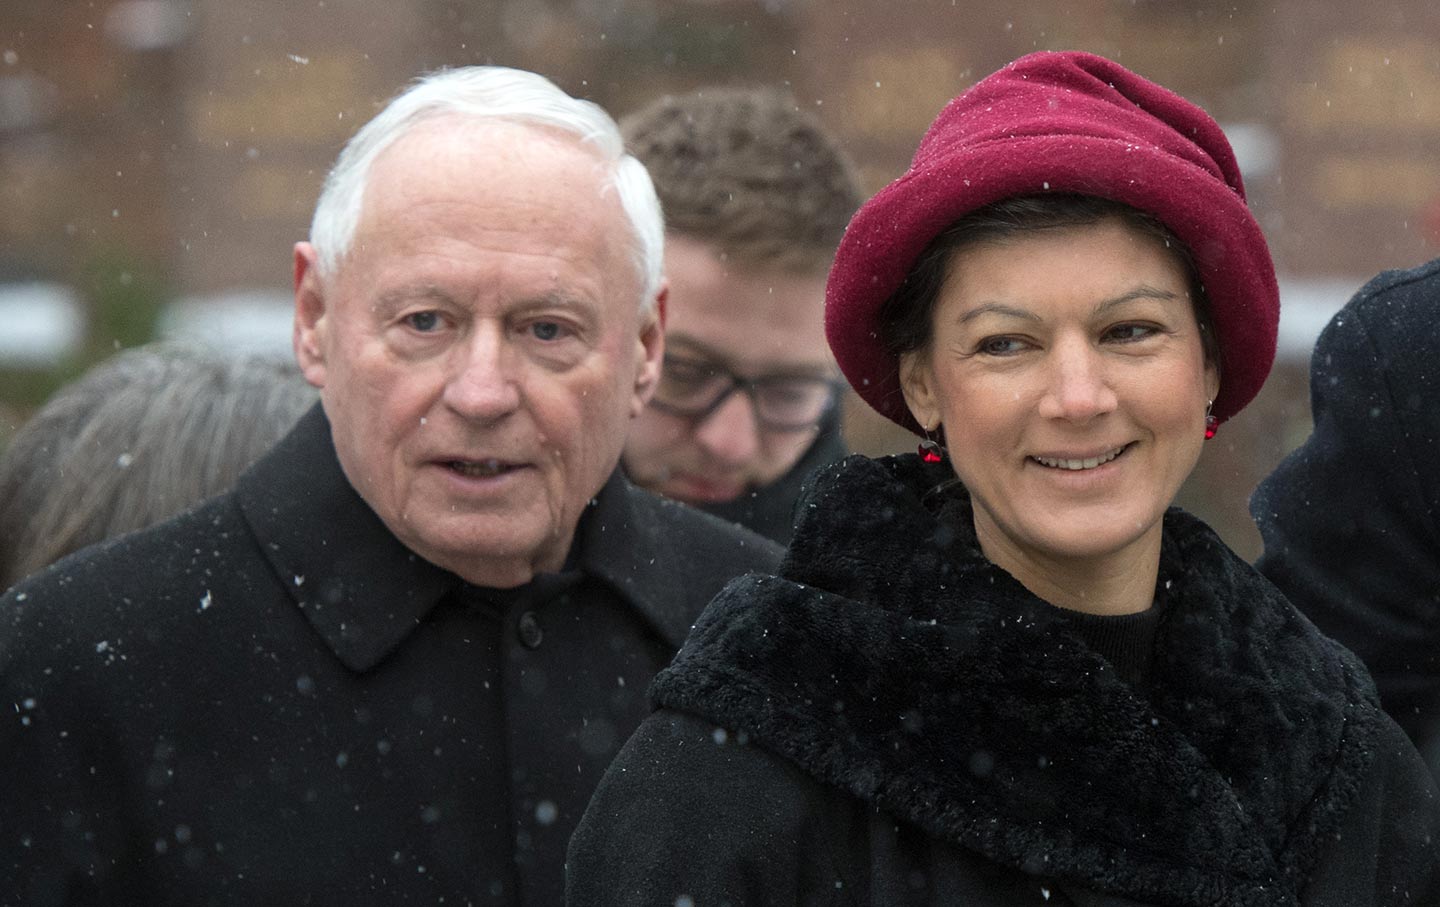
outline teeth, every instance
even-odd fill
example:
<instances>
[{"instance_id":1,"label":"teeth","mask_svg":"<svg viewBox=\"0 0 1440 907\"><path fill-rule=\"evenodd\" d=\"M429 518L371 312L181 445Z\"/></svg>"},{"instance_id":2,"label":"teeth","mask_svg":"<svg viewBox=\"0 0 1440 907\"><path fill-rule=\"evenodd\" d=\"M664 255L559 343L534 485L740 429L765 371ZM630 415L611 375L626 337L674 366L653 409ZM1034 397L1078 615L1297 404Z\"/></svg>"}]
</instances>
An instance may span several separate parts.
<instances>
[{"instance_id":1,"label":"teeth","mask_svg":"<svg viewBox=\"0 0 1440 907\"><path fill-rule=\"evenodd\" d=\"M492 458L480 462L452 461L450 467L461 474L471 477L491 477L499 474L507 469L497 460Z\"/></svg>"},{"instance_id":2,"label":"teeth","mask_svg":"<svg viewBox=\"0 0 1440 907\"><path fill-rule=\"evenodd\" d=\"M1081 470L1092 469L1114 459L1124 450L1123 446L1096 458L1074 459L1057 459L1041 457L1032 458L1046 467L1076 471Z\"/></svg>"}]
</instances>

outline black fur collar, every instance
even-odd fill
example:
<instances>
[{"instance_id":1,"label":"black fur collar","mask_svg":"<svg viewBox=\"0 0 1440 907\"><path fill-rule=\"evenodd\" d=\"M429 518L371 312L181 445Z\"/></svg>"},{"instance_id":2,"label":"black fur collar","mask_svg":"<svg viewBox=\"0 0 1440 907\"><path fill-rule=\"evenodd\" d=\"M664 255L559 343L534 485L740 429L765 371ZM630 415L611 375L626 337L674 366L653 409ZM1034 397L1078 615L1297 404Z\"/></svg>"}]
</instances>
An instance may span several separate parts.
<instances>
[{"instance_id":1,"label":"black fur collar","mask_svg":"<svg viewBox=\"0 0 1440 907\"><path fill-rule=\"evenodd\" d=\"M1323 637L1265 581L1200 523L1177 509L1167 513L1160 579L1167 596L1148 701L1140 698L1041 601L979 553L964 492L925 495L953 472L908 456L875 461L856 456L817 473L801 502L801 521L780 577L747 577L732 583L708 608L673 665L658 677L651 691L658 704L694 713L748 734L820 779L943 838L1017 869L1124 896L1163 904L1293 904L1322 847L1353 802L1379 720L1371 683L1350 655Z\"/></svg>"}]
</instances>

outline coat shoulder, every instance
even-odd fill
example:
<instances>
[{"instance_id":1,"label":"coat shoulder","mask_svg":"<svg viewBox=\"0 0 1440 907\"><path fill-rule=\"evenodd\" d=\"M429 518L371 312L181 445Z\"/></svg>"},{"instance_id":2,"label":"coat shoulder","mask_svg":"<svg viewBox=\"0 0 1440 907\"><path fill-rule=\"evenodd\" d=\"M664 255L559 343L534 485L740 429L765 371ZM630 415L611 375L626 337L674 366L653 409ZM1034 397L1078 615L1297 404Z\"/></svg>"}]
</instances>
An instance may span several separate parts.
<instances>
[{"instance_id":1,"label":"coat shoulder","mask_svg":"<svg viewBox=\"0 0 1440 907\"><path fill-rule=\"evenodd\" d=\"M684 712L666 709L656 712L641 725L608 769L571 841L567 865L567 905L626 905L686 903L755 903L851 904L849 881L835 866L836 843L846 822L837 813L847 807L842 798L786 760L755 745L743 735ZM823 900L813 900L815 892L826 892Z\"/></svg>"},{"instance_id":2,"label":"coat shoulder","mask_svg":"<svg viewBox=\"0 0 1440 907\"><path fill-rule=\"evenodd\" d=\"M742 526L632 486L628 490L637 541L651 546L658 556L664 556L668 567L682 573L688 581L707 585L719 580L706 596L706 600L731 578L748 573L770 573L777 570L785 549L772 540Z\"/></svg>"},{"instance_id":3,"label":"coat shoulder","mask_svg":"<svg viewBox=\"0 0 1440 907\"><path fill-rule=\"evenodd\" d=\"M1403 731L1394 722L1383 716L1373 745L1374 761L1359 779L1356 801L1316 862L1316 868L1301 899L1305 905L1440 905L1440 791Z\"/></svg>"},{"instance_id":4,"label":"coat shoulder","mask_svg":"<svg viewBox=\"0 0 1440 907\"><path fill-rule=\"evenodd\" d=\"M136 644L149 640L157 647L172 647L185 638L184 625L217 604L274 584L268 567L231 493L209 500L160 524L81 549L17 584L0 601L0 661L9 666L27 650L57 652L73 646L94 646L102 656L122 636ZM220 621L235 609L217 608L207 616Z\"/></svg>"},{"instance_id":5,"label":"coat shoulder","mask_svg":"<svg viewBox=\"0 0 1440 907\"><path fill-rule=\"evenodd\" d=\"M1362 356L1365 365L1378 358L1384 368L1394 369L1393 358L1402 364L1414 361L1415 365L1428 365L1430 356L1440 347L1440 336L1432 330L1440 304L1440 258L1414 268L1382 272L1361 287L1324 330L1317 344L1312 368L1324 374L1337 366L1329 360L1336 356Z\"/></svg>"}]
</instances>

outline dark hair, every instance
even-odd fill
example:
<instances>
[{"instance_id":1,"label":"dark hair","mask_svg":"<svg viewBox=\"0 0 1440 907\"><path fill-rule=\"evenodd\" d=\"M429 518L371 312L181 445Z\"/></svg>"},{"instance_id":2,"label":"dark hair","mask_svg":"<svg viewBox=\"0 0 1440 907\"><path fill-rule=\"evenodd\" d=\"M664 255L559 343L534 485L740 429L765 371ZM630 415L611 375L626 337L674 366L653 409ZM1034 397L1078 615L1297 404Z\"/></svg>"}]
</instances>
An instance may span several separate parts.
<instances>
[{"instance_id":1,"label":"dark hair","mask_svg":"<svg viewBox=\"0 0 1440 907\"><path fill-rule=\"evenodd\" d=\"M846 226L862 199L856 172L834 138L816 118L803 111L789 94L773 89L709 88L689 95L663 97L620 121L629 151L647 167L663 207L667 229L715 245L730 258L749 264L824 275Z\"/></svg>"},{"instance_id":2,"label":"dark hair","mask_svg":"<svg viewBox=\"0 0 1440 907\"><path fill-rule=\"evenodd\" d=\"M111 357L61 389L16 433L0 457L0 590L81 547L156 523L228 488L245 468L282 436L317 398L294 364L271 359L239 358L187 346L160 344L129 350Z\"/></svg>"},{"instance_id":3,"label":"dark hair","mask_svg":"<svg viewBox=\"0 0 1440 907\"><path fill-rule=\"evenodd\" d=\"M893 356L927 349L932 338L934 309L947 277L949 263L956 251L976 244L998 241L1025 233L1091 225L1113 217L1140 234L1159 240L1184 270L1206 360L1218 368L1221 363L1216 331L1193 254L1159 219L1130 205L1104 198L1078 194L1058 193L1005 199L970 212L933 238L917 259L899 288L885 302L880 312L881 340Z\"/></svg>"}]
</instances>

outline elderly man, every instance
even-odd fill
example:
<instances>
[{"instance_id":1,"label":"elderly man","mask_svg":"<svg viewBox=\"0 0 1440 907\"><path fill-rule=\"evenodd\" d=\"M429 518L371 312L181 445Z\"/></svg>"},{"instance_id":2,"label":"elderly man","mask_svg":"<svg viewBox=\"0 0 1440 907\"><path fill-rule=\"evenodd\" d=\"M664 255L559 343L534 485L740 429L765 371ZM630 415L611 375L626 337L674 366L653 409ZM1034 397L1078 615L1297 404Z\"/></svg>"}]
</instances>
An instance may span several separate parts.
<instances>
[{"instance_id":1,"label":"elderly man","mask_svg":"<svg viewBox=\"0 0 1440 907\"><path fill-rule=\"evenodd\" d=\"M655 387L662 355L659 210L648 179L605 113L527 72L475 67L428 77L396 99L348 143L320 195L309 242L295 246L295 349L305 376L321 389L321 404L227 493L170 522L70 557L0 599L0 675L7 709L0 738L0 890L18 903L335 903L560 904L566 841L604 767L647 710L645 685L670 658L700 609L731 575L774 565L779 549L757 536L631 488L616 469L626 430Z\"/></svg>"},{"instance_id":2,"label":"elderly man","mask_svg":"<svg viewBox=\"0 0 1440 907\"><path fill-rule=\"evenodd\" d=\"M622 121L628 147L649 168L666 213L665 271L670 284L665 365L656 394L634 425L622 458L627 473L637 484L746 526L783 543L790 539L792 510L805 475L847 453L840 435L837 374L823 332L824 281L837 244L861 197L858 184L836 141L786 94L763 90L710 89L683 97L665 97Z\"/></svg>"}]
</instances>

